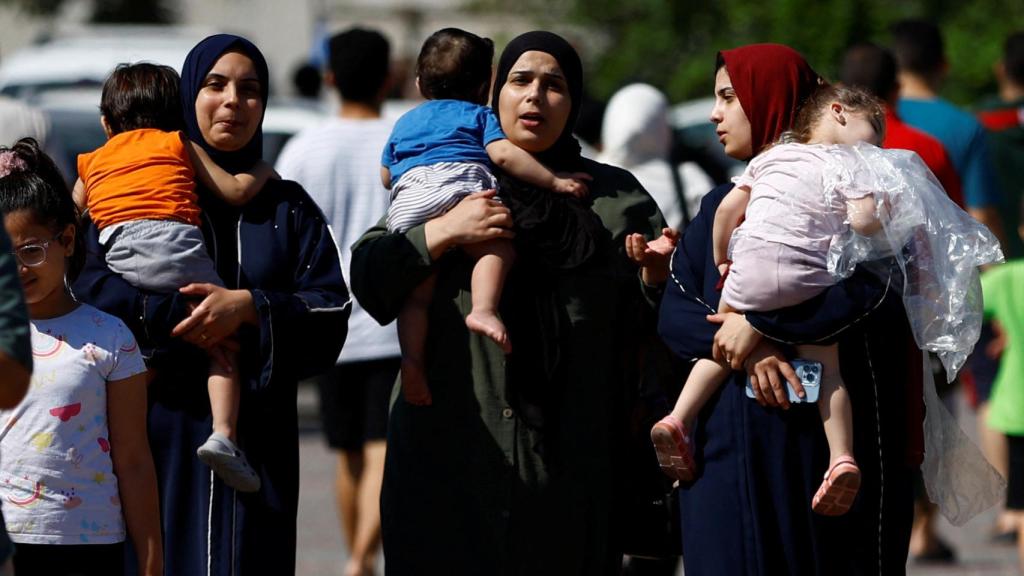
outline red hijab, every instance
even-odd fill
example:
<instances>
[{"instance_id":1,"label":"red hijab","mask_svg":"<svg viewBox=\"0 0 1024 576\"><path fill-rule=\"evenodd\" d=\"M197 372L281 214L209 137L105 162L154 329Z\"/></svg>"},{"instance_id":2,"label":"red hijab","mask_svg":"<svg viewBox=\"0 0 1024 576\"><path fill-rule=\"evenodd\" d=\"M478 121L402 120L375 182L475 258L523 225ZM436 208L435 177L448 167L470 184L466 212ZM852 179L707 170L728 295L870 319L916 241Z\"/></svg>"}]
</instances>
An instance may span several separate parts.
<instances>
[{"instance_id":1,"label":"red hijab","mask_svg":"<svg viewBox=\"0 0 1024 576\"><path fill-rule=\"evenodd\" d=\"M720 52L736 94L751 125L752 133L752 149L755 156L768 145L776 141L783 132L790 129L799 107L818 84L819 77L800 54L788 46L777 44L754 44Z\"/></svg>"}]
</instances>

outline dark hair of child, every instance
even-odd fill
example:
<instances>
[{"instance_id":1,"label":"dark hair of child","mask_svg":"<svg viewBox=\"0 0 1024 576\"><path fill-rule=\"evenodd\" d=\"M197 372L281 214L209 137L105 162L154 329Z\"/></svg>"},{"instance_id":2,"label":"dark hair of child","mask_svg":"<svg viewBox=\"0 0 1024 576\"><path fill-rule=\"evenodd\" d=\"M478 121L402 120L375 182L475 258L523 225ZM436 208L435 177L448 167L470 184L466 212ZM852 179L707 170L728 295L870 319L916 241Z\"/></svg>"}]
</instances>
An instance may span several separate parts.
<instances>
[{"instance_id":1,"label":"dark hair of child","mask_svg":"<svg viewBox=\"0 0 1024 576\"><path fill-rule=\"evenodd\" d=\"M147 63L123 64L118 65L105 82L102 89L100 110L113 134L145 128L152 128L168 131L180 130L183 126L180 93L180 78L177 72L169 66Z\"/></svg>"},{"instance_id":2,"label":"dark hair of child","mask_svg":"<svg viewBox=\"0 0 1024 576\"><path fill-rule=\"evenodd\" d=\"M67 267L66 277L69 283L75 279L83 264L85 254L83 238L80 232L79 214L63 176L51 158L42 151L35 139L23 138L10 147L0 146L0 156L7 156L14 165L0 180L0 212L5 214L20 211L28 211L37 223L50 229L57 235L70 224L75 226L75 247ZM13 160L9 156L13 152Z\"/></svg>"},{"instance_id":3,"label":"dark hair of child","mask_svg":"<svg viewBox=\"0 0 1024 576\"><path fill-rule=\"evenodd\" d=\"M427 99L455 99L482 105L486 104L489 93L494 46L491 40L457 28L445 28L434 33L425 42L418 57L416 70L421 94Z\"/></svg>"}]
</instances>

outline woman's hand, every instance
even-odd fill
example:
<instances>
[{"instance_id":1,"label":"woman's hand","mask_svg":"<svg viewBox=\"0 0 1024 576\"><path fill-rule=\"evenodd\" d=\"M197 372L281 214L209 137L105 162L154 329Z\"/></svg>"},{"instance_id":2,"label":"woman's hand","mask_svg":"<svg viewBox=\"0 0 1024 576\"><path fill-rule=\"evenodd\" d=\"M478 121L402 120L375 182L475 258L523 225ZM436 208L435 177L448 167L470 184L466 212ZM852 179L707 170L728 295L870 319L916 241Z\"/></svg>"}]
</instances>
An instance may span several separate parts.
<instances>
[{"instance_id":1,"label":"woman's hand","mask_svg":"<svg viewBox=\"0 0 1024 576\"><path fill-rule=\"evenodd\" d=\"M714 337L712 351L713 357L716 361L728 363L733 370L741 370L746 358L761 340L762 336L746 320L742 314L731 312L708 315L707 321L721 325Z\"/></svg>"},{"instance_id":2,"label":"woman's hand","mask_svg":"<svg viewBox=\"0 0 1024 576\"><path fill-rule=\"evenodd\" d=\"M186 341L204 349L209 350L223 343L224 339L235 333L242 323L258 325L258 318L251 292L247 290L231 290L208 283L192 283L180 289L181 294L203 298L191 312L190 316L179 323L172 331L171 336L181 337Z\"/></svg>"},{"instance_id":3,"label":"woman's hand","mask_svg":"<svg viewBox=\"0 0 1024 576\"><path fill-rule=\"evenodd\" d=\"M642 281L649 286L653 286L663 283L668 278L671 257L679 238L679 232L672 228L667 227L662 229L662 236L652 242L647 242L643 235L634 233L626 236L625 246L628 257L641 266Z\"/></svg>"},{"instance_id":4,"label":"woman's hand","mask_svg":"<svg viewBox=\"0 0 1024 576\"><path fill-rule=\"evenodd\" d=\"M753 350L747 358L743 367L747 371L756 400L761 406L788 409L790 405L788 391L786 387L787 380L799 397L803 397L805 393L804 389L794 370L776 346L766 341L762 341Z\"/></svg>"},{"instance_id":5,"label":"woman's hand","mask_svg":"<svg viewBox=\"0 0 1024 576\"><path fill-rule=\"evenodd\" d=\"M443 215L428 221L425 226L426 243L432 259L436 260L450 247L481 242L501 238L511 239L515 233L511 230L512 220L510 209L495 199L496 190L487 190L466 196L453 208Z\"/></svg>"}]
</instances>

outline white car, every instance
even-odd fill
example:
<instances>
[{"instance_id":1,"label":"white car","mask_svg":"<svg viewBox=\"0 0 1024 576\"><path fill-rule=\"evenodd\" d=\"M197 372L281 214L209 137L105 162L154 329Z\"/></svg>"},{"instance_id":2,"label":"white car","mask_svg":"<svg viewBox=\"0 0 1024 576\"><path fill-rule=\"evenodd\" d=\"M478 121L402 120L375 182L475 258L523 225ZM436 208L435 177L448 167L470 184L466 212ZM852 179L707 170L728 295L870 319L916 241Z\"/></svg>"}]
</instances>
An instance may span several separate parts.
<instances>
[{"instance_id":1,"label":"white car","mask_svg":"<svg viewBox=\"0 0 1024 576\"><path fill-rule=\"evenodd\" d=\"M31 102L41 93L49 90L79 87L100 86L118 63L144 61L165 64L179 70L190 49L213 31L194 28L137 25L139 26L96 26L58 31L53 39L29 46L4 58L0 64L0 93Z\"/></svg>"},{"instance_id":2,"label":"white car","mask_svg":"<svg viewBox=\"0 0 1024 576\"><path fill-rule=\"evenodd\" d=\"M745 164L726 155L723 146L719 143L714 124L710 120L710 114L714 104L714 98L710 97L683 102L670 108L669 121L674 131L673 159L676 163L690 161L696 162L716 183L726 182L731 177L741 174Z\"/></svg>"}]
</instances>

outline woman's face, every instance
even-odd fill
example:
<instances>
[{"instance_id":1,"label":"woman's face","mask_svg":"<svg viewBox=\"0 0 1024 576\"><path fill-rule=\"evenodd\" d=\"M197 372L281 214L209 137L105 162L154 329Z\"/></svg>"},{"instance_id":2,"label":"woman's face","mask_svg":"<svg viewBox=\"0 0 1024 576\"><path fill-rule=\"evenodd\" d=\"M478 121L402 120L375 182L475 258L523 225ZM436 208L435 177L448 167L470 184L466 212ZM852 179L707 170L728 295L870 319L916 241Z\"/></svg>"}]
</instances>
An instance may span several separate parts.
<instances>
[{"instance_id":1,"label":"woman's face","mask_svg":"<svg viewBox=\"0 0 1024 576\"><path fill-rule=\"evenodd\" d=\"M736 159L745 160L753 156L751 126L733 87L727 70L723 65L716 74L715 83L715 104L709 119L716 125L716 132L726 154Z\"/></svg>"},{"instance_id":2,"label":"woman's face","mask_svg":"<svg viewBox=\"0 0 1024 576\"><path fill-rule=\"evenodd\" d=\"M556 59L548 53L537 51L529 51L522 54L511 68L499 95L498 109L502 128L509 141L531 153L543 152L556 143L565 128L572 106L567 81Z\"/></svg>"},{"instance_id":3,"label":"woman's face","mask_svg":"<svg viewBox=\"0 0 1024 576\"><path fill-rule=\"evenodd\" d=\"M259 127L263 116L264 108L261 96L261 83L252 60L243 53L228 51L217 60L204 79L197 96L195 106L198 126L206 142L218 150L232 152L241 149L252 139Z\"/></svg>"}]
</instances>

